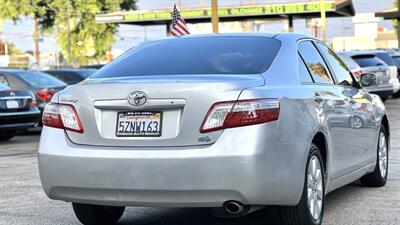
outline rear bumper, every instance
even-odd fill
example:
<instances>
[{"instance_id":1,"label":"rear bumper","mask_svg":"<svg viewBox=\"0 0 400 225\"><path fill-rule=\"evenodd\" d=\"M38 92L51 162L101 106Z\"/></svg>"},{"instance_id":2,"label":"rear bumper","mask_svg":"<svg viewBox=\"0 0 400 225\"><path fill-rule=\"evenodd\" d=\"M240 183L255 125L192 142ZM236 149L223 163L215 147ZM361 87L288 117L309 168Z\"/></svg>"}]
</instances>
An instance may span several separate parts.
<instances>
[{"instance_id":1,"label":"rear bumper","mask_svg":"<svg viewBox=\"0 0 400 225\"><path fill-rule=\"evenodd\" d=\"M383 98L386 98L395 93L399 91L400 87L400 83L398 82L397 82L393 84L379 85L381 86L366 87L366 90L371 93L376 94Z\"/></svg>"},{"instance_id":2,"label":"rear bumper","mask_svg":"<svg viewBox=\"0 0 400 225\"><path fill-rule=\"evenodd\" d=\"M225 201L234 200L250 205L294 205L298 203L303 190L308 144L302 142L290 143L276 143L273 138L267 138L263 132L264 138L254 137L268 124L226 130L215 144L206 146L153 149L110 148L76 145L70 142L62 130L44 127L39 148L39 168L42 185L47 195L52 199L91 204L106 205L133 206L171 207L221 207ZM238 131L241 135L234 136Z\"/></svg>"},{"instance_id":3,"label":"rear bumper","mask_svg":"<svg viewBox=\"0 0 400 225\"><path fill-rule=\"evenodd\" d=\"M0 130L12 130L27 129L33 127L38 124L41 115L39 110L36 109L26 112L0 113Z\"/></svg>"}]
</instances>

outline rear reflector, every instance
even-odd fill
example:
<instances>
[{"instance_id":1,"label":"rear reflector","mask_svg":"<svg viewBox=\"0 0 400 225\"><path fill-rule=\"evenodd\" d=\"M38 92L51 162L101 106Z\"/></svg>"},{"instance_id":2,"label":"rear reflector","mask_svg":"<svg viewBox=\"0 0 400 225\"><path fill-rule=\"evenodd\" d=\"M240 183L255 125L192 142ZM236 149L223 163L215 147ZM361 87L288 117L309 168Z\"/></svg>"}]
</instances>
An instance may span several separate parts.
<instances>
[{"instance_id":1,"label":"rear reflector","mask_svg":"<svg viewBox=\"0 0 400 225\"><path fill-rule=\"evenodd\" d=\"M45 106L42 119L43 125L56 128L73 131L73 132L82 133L84 132L83 128L77 113L73 105L63 104L50 103Z\"/></svg>"},{"instance_id":2,"label":"rear reflector","mask_svg":"<svg viewBox=\"0 0 400 225\"><path fill-rule=\"evenodd\" d=\"M229 128L252 125L274 121L279 118L279 100L275 99L254 99L252 100L241 100L237 101L223 102L215 103L210 109L200 128L200 132L203 133Z\"/></svg>"}]
</instances>

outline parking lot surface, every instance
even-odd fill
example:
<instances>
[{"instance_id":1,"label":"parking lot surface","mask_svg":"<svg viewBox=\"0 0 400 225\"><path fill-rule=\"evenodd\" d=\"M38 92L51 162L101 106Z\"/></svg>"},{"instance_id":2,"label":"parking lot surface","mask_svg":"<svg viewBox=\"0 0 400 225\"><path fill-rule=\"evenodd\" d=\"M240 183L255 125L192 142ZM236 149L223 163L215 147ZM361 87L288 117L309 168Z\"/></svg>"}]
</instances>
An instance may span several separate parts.
<instances>
[{"instance_id":1,"label":"parking lot surface","mask_svg":"<svg viewBox=\"0 0 400 225\"><path fill-rule=\"evenodd\" d=\"M38 131L17 137L8 142L0 142L0 224L37 225L76 225L80 224L74 215L71 205L67 203L48 199L42 190L37 165L37 148L40 137ZM400 99L394 99L387 102L386 106L388 110L391 128L391 146L388 184L382 188L366 188L354 183L335 191L327 196L324 225L400 225ZM208 225L221 224L248 225L269 224L279 225L280 223L275 211L270 207L243 218L226 220L214 218L205 209L163 209L141 208L127 208L119 224L152 225L156 224L169 225Z\"/></svg>"}]
</instances>

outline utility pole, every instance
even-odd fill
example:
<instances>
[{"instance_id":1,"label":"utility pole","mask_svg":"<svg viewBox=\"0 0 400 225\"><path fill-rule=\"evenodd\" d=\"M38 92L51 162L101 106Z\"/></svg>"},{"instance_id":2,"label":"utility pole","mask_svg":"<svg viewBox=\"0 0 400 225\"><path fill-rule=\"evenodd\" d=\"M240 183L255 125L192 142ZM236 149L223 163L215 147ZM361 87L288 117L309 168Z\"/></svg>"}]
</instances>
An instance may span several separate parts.
<instances>
[{"instance_id":1,"label":"utility pole","mask_svg":"<svg viewBox=\"0 0 400 225\"><path fill-rule=\"evenodd\" d=\"M326 42L327 41L326 36L326 15L325 4L325 0L320 0L320 4L321 18L321 22L322 36L322 40Z\"/></svg>"},{"instance_id":2,"label":"utility pole","mask_svg":"<svg viewBox=\"0 0 400 225\"><path fill-rule=\"evenodd\" d=\"M396 32L397 30L398 47L400 48L400 17L398 17L396 18L397 22L397 27ZM397 0L397 4L398 16L400 15L400 0Z\"/></svg>"},{"instance_id":3,"label":"utility pole","mask_svg":"<svg viewBox=\"0 0 400 225\"><path fill-rule=\"evenodd\" d=\"M212 23L213 31L214 33L218 33L219 31L218 27L219 23L218 10L218 1L216 0L212 0Z\"/></svg>"},{"instance_id":4,"label":"utility pole","mask_svg":"<svg viewBox=\"0 0 400 225\"><path fill-rule=\"evenodd\" d=\"M39 33L38 28L39 24L38 23L38 19L36 15L35 15L33 19L33 33L34 49L33 53L34 53L35 62L39 68L40 63L40 59L39 42Z\"/></svg>"}]
</instances>

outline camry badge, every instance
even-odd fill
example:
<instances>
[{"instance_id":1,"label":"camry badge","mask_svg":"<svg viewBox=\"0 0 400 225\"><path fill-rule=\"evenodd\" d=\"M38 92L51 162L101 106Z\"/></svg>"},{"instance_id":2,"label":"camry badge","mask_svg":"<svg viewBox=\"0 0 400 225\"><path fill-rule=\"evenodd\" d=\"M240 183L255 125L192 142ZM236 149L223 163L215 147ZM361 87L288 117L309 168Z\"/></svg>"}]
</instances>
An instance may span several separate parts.
<instances>
[{"instance_id":1,"label":"camry badge","mask_svg":"<svg viewBox=\"0 0 400 225\"><path fill-rule=\"evenodd\" d=\"M129 104L130 104L134 106L139 106L144 105L147 101L147 96L144 92L138 91L136 91L129 94L128 99Z\"/></svg>"}]
</instances>

